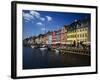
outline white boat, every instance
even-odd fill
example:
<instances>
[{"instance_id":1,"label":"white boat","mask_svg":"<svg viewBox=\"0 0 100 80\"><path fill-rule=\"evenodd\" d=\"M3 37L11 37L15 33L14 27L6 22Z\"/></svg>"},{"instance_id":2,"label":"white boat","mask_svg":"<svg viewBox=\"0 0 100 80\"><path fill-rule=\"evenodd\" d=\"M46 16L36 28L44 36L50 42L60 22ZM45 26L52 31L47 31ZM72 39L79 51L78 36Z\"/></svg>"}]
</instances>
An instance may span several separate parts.
<instances>
[{"instance_id":1,"label":"white boat","mask_svg":"<svg viewBox=\"0 0 100 80\"><path fill-rule=\"evenodd\" d=\"M47 48L45 47L40 47L41 52L42 51L47 50Z\"/></svg>"},{"instance_id":2,"label":"white boat","mask_svg":"<svg viewBox=\"0 0 100 80\"><path fill-rule=\"evenodd\" d=\"M31 48L35 48L35 46L31 46Z\"/></svg>"},{"instance_id":3,"label":"white boat","mask_svg":"<svg viewBox=\"0 0 100 80\"><path fill-rule=\"evenodd\" d=\"M57 55L60 51L56 49L55 48L55 53L57 53Z\"/></svg>"}]
</instances>

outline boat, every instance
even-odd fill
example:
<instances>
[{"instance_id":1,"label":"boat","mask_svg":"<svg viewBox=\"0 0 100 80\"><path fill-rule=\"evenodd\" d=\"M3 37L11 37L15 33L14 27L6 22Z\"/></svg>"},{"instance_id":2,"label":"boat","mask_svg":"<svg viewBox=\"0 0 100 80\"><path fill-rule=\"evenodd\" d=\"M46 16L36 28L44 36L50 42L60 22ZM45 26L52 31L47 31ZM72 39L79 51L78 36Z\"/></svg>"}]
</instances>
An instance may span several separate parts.
<instances>
[{"instance_id":1,"label":"boat","mask_svg":"<svg viewBox=\"0 0 100 80\"><path fill-rule=\"evenodd\" d=\"M36 47L32 45L31 44L31 48L34 49Z\"/></svg>"},{"instance_id":2,"label":"boat","mask_svg":"<svg viewBox=\"0 0 100 80\"><path fill-rule=\"evenodd\" d=\"M60 51L57 49L55 49L55 53L59 53Z\"/></svg>"},{"instance_id":3,"label":"boat","mask_svg":"<svg viewBox=\"0 0 100 80\"><path fill-rule=\"evenodd\" d=\"M43 51L48 49L46 45L42 45L39 49L42 51Z\"/></svg>"},{"instance_id":4,"label":"boat","mask_svg":"<svg viewBox=\"0 0 100 80\"><path fill-rule=\"evenodd\" d=\"M45 47L40 47L39 49L42 51L47 50L47 48Z\"/></svg>"}]
</instances>

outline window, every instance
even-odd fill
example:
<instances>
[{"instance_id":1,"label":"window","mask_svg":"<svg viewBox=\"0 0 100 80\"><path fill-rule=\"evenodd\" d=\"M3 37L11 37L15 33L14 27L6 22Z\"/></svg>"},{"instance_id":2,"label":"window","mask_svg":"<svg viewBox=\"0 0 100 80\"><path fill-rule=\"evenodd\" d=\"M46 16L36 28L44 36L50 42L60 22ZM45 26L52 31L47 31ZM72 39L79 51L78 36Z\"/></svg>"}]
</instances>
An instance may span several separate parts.
<instances>
[{"instance_id":1,"label":"window","mask_svg":"<svg viewBox=\"0 0 100 80\"><path fill-rule=\"evenodd\" d=\"M83 36L84 38L84 33Z\"/></svg>"},{"instance_id":2,"label":"window","mask_svg":"<svg viewBox=\"0 0 100 80\"><path fill-rule=\"evenodd\" d=\"M85 33L85 37L87 37L87 33Z\"/></svg>"},{"instance_id":3,"label":"window","mask_svg":"<svg viewBox=\"0 0 100 80\"><path fill-rule=\"evenodd\" d=\"M80 36L81 38L81 33Z\"/></svg>"},{"instance_id":4,"label":"window","mask_svg":"<svg viewBox=\"0 0 100 80\"><path fill-rule=\"evenodd\" d=\"M87 28L84 29L87 30Z\"/></svg>"},{"instance_id":5,"label":"window","mask_svg":"<svg viewBox=\"0 0 100 80\"><path fill-rule=\"evenodd\" d=\"M79 37L79 35L76 36Z\"/></svg>"}]
</instances>

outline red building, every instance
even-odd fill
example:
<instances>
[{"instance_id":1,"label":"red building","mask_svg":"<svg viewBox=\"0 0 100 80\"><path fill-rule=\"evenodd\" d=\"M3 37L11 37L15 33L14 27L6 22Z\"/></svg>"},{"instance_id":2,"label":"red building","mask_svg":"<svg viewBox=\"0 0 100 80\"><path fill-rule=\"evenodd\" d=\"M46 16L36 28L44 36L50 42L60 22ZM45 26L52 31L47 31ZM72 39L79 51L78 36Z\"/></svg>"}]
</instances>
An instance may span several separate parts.
<instances>
[{"instance_id":1,"label":"red building","mask_svg":"<svg viewBox=\"0 0 100 80\"><path fill-rule=\"evenodd\" d=\"M60 41L61 47L64 47L62 48L66 47L67 39L67 30L65 26L61 29L60 37Z\"/></svg>"}]
</instances>

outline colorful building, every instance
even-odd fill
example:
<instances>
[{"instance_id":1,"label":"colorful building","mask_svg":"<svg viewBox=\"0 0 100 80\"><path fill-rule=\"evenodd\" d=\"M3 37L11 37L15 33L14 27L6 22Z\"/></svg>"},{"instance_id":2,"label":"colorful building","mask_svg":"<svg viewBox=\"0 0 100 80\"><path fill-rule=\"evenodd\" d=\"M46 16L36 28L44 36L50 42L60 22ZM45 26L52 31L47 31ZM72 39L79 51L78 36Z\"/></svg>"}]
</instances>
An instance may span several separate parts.
<instances>
[{"instance_id":1,"label":"colorful building","mask_svg":"<svg viewBox=\"0 0 100 80\"><path fill-rule=\"evenodd\" d=\"M72 44L77 41L76 34L77 36L76 27L76 23L71 23L73 24L69 25L67 31L68 29L67 34L67 44Z\"/></svg>"},{"instance_id":2,"label":"colorful building","mask_svg":"<svg viewBox=\"0 0 100 80\"><path fill-rule=\"evenodd\" d=\"M72 23L69 25L63 25L65 26L60 29L56 31L48 32L44 34L39 34L41 35L37 36L34 42L38 43L38 44L42 43L43 44L49 44L53 45L54 49L55 48L58 46L63 47L67 47L68 45L72 45L76 46L80 43L82 42L82 43L86 44L90 43L91 38L90 35L91 31L90 30L90 20L86 19L82 20L76 20ZM27 42L31 43L34 41L30 40Z\"/></svg>"},{"instance_id":3,"label":"colorful building","mask_svg":"<svg viewBox=\"0 0 100 80\"><path fill-rule=\"evenodd\" d=\"M59 31L56 31L56 44L60 44L60 38L61 40L60 36L61 38L61 32L60 34L61 30L57 30Z\"/></svg>"},{"instance_id":4,"label":"colorful building","mask_svg":"<svg viewBox=\"0 0 100 80\"><path fill-rule=\"evenodd\" d=\"M50 44L51 46L52 42L52 32L48 32L47 35L47 44Z\"/></svg>"},{"instance_id":5,"label":"colorful building","mask_svg":"<svg viewBox=\"0 0 100 80\"><path fill-rule=\"evenodd\" d=\"M69 44L77 46L77 44L81 42L84 43L89 43L90 41L90 28L89 30L90 26L89 23L90 25L90 21L85 19L80 21L78 20L69 25L67 33L67 44Z\"/></svg>"},{"instance_id":6,"label":"colorful building","mask_svg":"<svg viewBox=\"0 0 100 80\"><path fill-rule=\"evenodd\" d=\"M48 38L47 34L44 34L44 39L43 37L44 43L45 44L49 43L48 42Z\"/></svg>"},{"instance_id":7,"label":"colorful building","mask_svg":"<svg viewBox=\"0 0 100 80\"><path fill-rule=\"evenodd\" d=\"M85 44L90 43L90 21L88 20L84 20L82 21L80 26L77 26L76 33L77 31L77 43L83 42Z\"/></svg>"},{"instance_id":8,"label":"colorful building","mask_svg":"<svg viewBox=\"0 0 100 80\"><path fill-rule=\"evenodd\" d=\"M67 45L66 46L67 42L67 29L65 25L61 30L60 37L60 43L62 47L66 47Z\"/></svg>"},{"instance_id":9,"label":"colorful building","mask_svg":"<svg viewBox=\"0 0 100 80\"><path fill-rule=\"evenodd\" d=\"M52 44L54 45L52 45L55 49L56 45L56 32L54 30L52 33Z\"/></svg>"}]
</instances>

